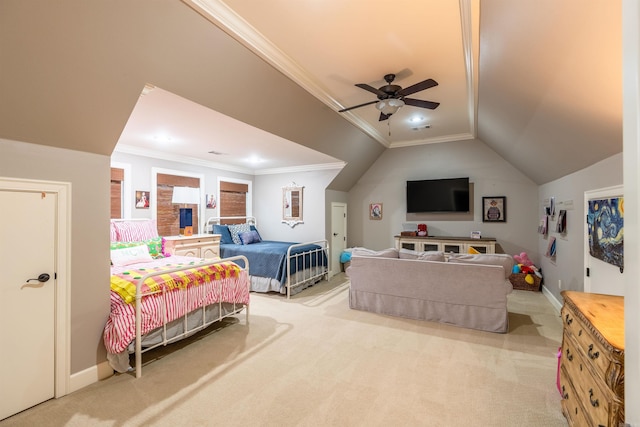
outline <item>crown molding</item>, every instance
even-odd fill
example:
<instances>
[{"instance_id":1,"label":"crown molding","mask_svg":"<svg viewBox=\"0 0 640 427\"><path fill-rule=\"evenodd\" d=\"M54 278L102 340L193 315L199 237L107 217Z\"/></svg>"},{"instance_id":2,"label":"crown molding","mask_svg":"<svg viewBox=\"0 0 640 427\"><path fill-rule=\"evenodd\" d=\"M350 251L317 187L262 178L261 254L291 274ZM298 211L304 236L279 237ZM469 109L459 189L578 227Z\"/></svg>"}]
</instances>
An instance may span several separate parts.
<instances>
[{"instance_id":1,"label":"crown molding","mask_svg":"<svg viewBox=\"0 0 640 427\"><path fill-rule=\"evenodd\" d=\"M404 141L391 144L390 148L399 148L413 146L432 144L438 143L449 142L461 141L475 139L474 135L470 133L462 133L460 134L456 134L448 135L441 137L437 137L420 140L408 141Z\"/></svg>"},{"instance_id":2,"label":"crown molding","mask_svg":"<svg viewBox=\"0 0 640 427\"><path fill-rule=\"evenodd\" d=\"M222 163L208 161L187 156L183 156L172 153L165 153L148 149L122 144L117 144L113 152L135 155L169 161L210 168L214 168L227 171L241 173L250 175L254 175L254 170L250 169Z\"/></svg>"},{"instance_id":3,"label":"crown molding","mask_svg":"<svg viewBox=\"0 0 640 427\"><path fill-rule=\"evenodd\" d=\"M479 19L476 14L479 16L479 0L459 0L463 51L465 65L468 107L468 116L471 133L475 139L477 132L477 116L478 94L478 71L474 64L478 64L479 58Z\"/></svg>"},{"instance_id":4,"label":"crown molding","mask_svg":"<svg viewBox=\"0 0 640 427\"><path fill-rule=\"evenodd\" d=\"M213 162L187 156L182 156L174 154L164 153L156 151L123 144L118 144L115 149L114 152L164 160L169 161L210 168L256 176L261 175L307 172L322 170L328 170L341 169L346 166L346 162L337 162L322 164L303 165L279 168L257 169L244 168L223 163Z\"/></svg>"},{"instance_id":5,"label":"crown molding","mask_svg":"<svg viewBox=\"0 0 640 427\"><path fill-rule=\"evenodd\" d=\"M254 175L261 175L282 174L286 173L307 172L323 170L341 170L346 166L347 162L336 162L334 163L307 165L289 167L281 168L276 168L256 170Z\"/></svg>"}]
</instances>

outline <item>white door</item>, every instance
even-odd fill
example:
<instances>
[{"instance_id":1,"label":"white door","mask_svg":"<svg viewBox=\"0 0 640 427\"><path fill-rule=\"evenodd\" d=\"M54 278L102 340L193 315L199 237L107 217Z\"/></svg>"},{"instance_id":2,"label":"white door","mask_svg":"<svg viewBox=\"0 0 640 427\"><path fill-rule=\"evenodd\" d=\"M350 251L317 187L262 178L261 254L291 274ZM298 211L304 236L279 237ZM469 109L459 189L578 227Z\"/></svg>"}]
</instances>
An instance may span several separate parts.
<instances>
[{"instance_id":1,"label":"white door","mask_svg":"<svg viewBox=\"0 0 640 427\"><path fill-rule=\"evenodd\" d=\"M608 263L594 257L589 253L588 234L585 218L585 272L584 287L585 292L624 296L624 289L623 274L619 267ZM585 217L588 212L588 200L606 199L623 196L623 190L622 186L603 189L585 192Z\"/></svg>"},{"instance_id":2,"label":"white door","mask_svg":"<svg viewBox=\"0 0 640 427\"><path fill-rule=\"evenodd\" d=\"M331 254L331 276L340 273L340 256L346 247L346 237L347 219L346 215L347 209L347 205L343 203L331 203L331 232L332 232L330 248Z\"/></svg>"},{"instance_id":3,"label":"white door","mask_svg":"<svg viewBox=\"0 0 640 427\"><path fill-rule=\"evenodd\" d=\"M2 209L0 224L0 307L0 403L0 420L53 397L55 393L55 295L56 213L57 193L0 190L0 205ZM50 275L50 279L46 281L36 280L42 274Z\"/></svg>"}]
</instances>

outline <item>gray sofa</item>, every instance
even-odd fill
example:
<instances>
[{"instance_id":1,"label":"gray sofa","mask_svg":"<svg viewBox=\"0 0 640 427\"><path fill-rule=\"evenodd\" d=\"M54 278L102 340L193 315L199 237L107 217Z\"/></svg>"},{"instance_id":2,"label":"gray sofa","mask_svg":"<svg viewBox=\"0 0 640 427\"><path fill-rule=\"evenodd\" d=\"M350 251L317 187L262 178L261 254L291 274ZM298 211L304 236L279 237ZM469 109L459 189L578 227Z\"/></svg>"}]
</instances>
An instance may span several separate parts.
<instances>
[{"instance_id":1,"label":"gray sofa","mask_svg":"<svg viewBox=\"0 0 640 427\"><path fill-rule=\"evenodd\" d=\"M356 247L352 252L351 263L347 270L350 281L350 308L401 317L445 323L467 328L502 333L508 332L507 296L513 289L508 279L514 262L511 256L504 254L486 254L477 255L455 254L448 255L446 261L443 252L417 253L413 251L390 249L378 252Z\"/></svg>"}]
</instances>

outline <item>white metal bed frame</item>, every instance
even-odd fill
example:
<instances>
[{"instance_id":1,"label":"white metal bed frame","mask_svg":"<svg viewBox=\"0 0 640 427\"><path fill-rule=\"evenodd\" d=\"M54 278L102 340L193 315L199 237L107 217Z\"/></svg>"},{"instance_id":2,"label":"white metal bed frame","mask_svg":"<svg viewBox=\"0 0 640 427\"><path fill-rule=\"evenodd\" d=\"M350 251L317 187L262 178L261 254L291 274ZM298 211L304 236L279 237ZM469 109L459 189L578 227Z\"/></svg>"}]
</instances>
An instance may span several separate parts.
<instances>
[{"instance_id":1,"label":"white metal bed frame","mask_svg":"<svg viewBox=\"0 0 640 427\"><path fill-rule=\"evenodd\" d=\"M287 299L291 298L291 289L313 280L323 277L328 281L329 267L329 245L326 239L316 240L316 241L294 244L289 247L286 260L287 266L286 275L287 279L285 284L286 288ZM249 224L257 227L257 222L254 216L233 216L229 217L212 217L208 218L205 224L205 232L209 231L213 232L213 225L217 224L220 225L222 220L240 220ZM316 261L316 267L325 267L323 268L312 268L304 269L297 273L295 279L292 278L291 271L291 265L297 262L300 257L304 260L305 255ZM319 248L291 255L292 248L293 249L307 245L317 245Z\"/></svg>"},{"instance_id":2,"label":"white metal bed frame","mask_svg":"<svg viewBox=\"0 0 640 427\"><path fill-rule=\"evenodd\" d=\"M158 328L162 328L162 342L142 348L141 319L141 305L139 302L143 297L161 292L165 294L166 290L163 286L161 290L146 292L141 291L142 286L136 286L135 327L136 331L135 342L135 360L136 378L142 377L142 354L160 346L165 346L169 344L192 335L214 323L219 321L227 317L233 316L245 309L246 323L249 324L249 304L236 304L234 301L232 311L223 315L222 307L223 301L218 302L218 317L217 317L206 322L206 308L214 304L204 306L183 315L183 332L171 338L167 338L167 329L166 306L163 299L162 309L163 311L163 325ZM243 256L237 256L228 258L206 261L196 265L184 266L184 267L150 273L141 277L137 283L143 284L146 279L158 275L162 275L197 267L208 266L230 261L241 260L245 262L245 267L240 269L248 271L249 265L247 258ZM196 313L199 309L202 314L201 322L196 326L189 329L187 322L187 316ZM187 289L171 290L170 292L187 292ZM184 298L185 306L188 298ZM221 291L222 283L219 284ZM247 285L250 287L250 280Z\"/></svg>"},{"instance_id":3,"label":"white metal bed frame","mask_svg":"<svg viewBox=\"0 0 640 427\"><path fill-rule=\"evenodd\" d=\"M167 345L192 335L197 332L227 317L233 316L245 309L246 324L249 324L249 304L242 304L238 306L234 301L232 311L223 315L222 306L223 302L218 302L218 317L210 320L206 322L206 308L214 304L203 306L197 309L187 313L186 310L183 316L183 332L176 335L171 338L167 338L167 329L166 306L163 299L162 310L163 308L163 325L153 330L162 329L162 342L142 348L141 319L141 304L137 304L143 297L161 292L164 294L167 290L163 287L160 291L141 292L141 286L136 286L135 327L136 331L135 340L135 362L136 378L142 377L142 354L158 347ZM243 256L229 257L231 258L204 261L197 266L207 266L229 261L240 260L244 261L244 267L239 267L243 270L249 271L249 263L247 258ZM189 269L195 266L186 266L184 267L152 273L142 276L138 283L142 284L148 278L157 275L166 274ZM198 310L202 310L202 318L200 324L190 329L188 327L188 316L193 314ZM120 219L111 219L112 222L125 222L146 221L150 218L124 218ZM186 289L172 290L171 292L186 292ZM247 285L250 291L250 279ZM187 303L187 298L184 298L185 304Z\"/></svg>"}]
</instances>

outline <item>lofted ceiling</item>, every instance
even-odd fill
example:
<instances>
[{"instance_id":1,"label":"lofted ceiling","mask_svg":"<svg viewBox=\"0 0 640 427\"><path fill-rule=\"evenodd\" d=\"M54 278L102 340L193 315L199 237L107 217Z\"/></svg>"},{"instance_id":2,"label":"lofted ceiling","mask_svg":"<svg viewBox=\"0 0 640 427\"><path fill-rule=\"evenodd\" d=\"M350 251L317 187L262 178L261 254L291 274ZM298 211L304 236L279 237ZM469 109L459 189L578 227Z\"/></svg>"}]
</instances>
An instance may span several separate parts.
<instances>
[{"instance_id":1,"label":"lofted ceiling","mask_svg":"<svg viewBox=\"0 0 640 427\"><path fill-rule=\"evenodd\" d=\"M483 142L538 184L549 182L622 151L622 46L621 1L541 0L399 0L392 3L379 0L273 0L262 2L243 0L164 0L93 2L74 0L63 2L7 0L0 2L0 137L107 155L117 146L130 151L166 150L165 156L182 156L259 173L309 165L343 168L330 187L347 192L385 149L469 139ZM414 98L441 103L435 110L406 106L383 122L373 104L339 114L340 109L376 100L375 95L354 85L360 83L380 88L387 73L398 75L393 83L405 87L432 77L439 85L410 95ZM160 146L163 130L178 122L169 138L178 144L171 149ZM157 89L141 97L145 84ZM262 164L246 163L251 158L262 158ZM414 115L424 119L418 122L408 122ZM222 153L212 160L210 150ZM253 156L251 146L261 148Z\"/></svg>"},{"instance_id":2,"label":"lofted ceiling","mask_svg":"<svg viewBox=\"0 0 640 427\"><path fill-rule=\"evenodd\" d=\"M473 138L475 134L475 71L477 67L479 0L442 1L438 0L402 0L391 3L380 1L352 1L334 0L293 2L284 0L253 2L242 0L184 0L209 19L335 110L342 109L379 100L375 94L355 86L363 83L378 89L387 84L384 75L395 74L394 84L404 88L428 79L434 79L439 85L413 94L407 97L441 103L435 110L406 105L387 120L380 121L380 113L373 104L350 110L340 114L385 146L402 146Z\"/></svg>"},{"instance_id":3,"label":"lofted ceiling","mask_svg":"<svg viewBox=\"0 0 640 427\"><path fill-rule=\"evenodd\" d=\"M343 117L385 147L391 148L479 138L537 183L548 182L622 151L621 6L619 2L595 1L586 7L578 1L505 2L498 0L420 1L404 0L393 3L328 0L250 2L245 0L183 0L190 6L335 111L377 101L377 95L354 85L358 83L378 88L387 84L384 79L385 74L395 74L394 84L405 88L430 78L438 82L437 86L411 94L411 98L441 103L435 110L405 105L387 120L380 120L380 112L371 104L340 113ZM270 145L281 147L277 165L269 166L270 158L252 166L257 173L270 168L325 163L339 164L340 160L311 151L300 157L292 142L281 140ZM236 151L246 152L245 145L256 145L235 133ZM253 140L255 129L249 129L246 137ZM405 11L400 22L395 11ZM246 160L234 155L239 166ZM198 146L194 156L204 153ZM124 140L130 136L125 128Z\"/></svg>"},{"instance_id":4,"label":"lofted ceiling","mask_svg":"<svg viewBox=\"0 0 640 427\"><path fill-rule=\"evenodd\" d=\"M228 0L186 0L188 4L326 104L335 111L378 100L376 95L354 85L361 82L376 88L387 85L384 75L395 74L394 84L405 88L428 79L435 79L437 86L411 94L408 98L441 102L435 110L406 105L388 119L380 122L380 112L372 104L340 114L386 148L474 138L476 88L474 70L477 65L478 37L478 6L471 1L447 2L432 0L419 2L404 0L395 4L393 8L410 9L412 13L403 17L402 25L372 33L371 28L385 28L389 25L390 11L381 3L368 3L364 14L362 2L346 2L337 0L292 2L286 1L252 2ZM340 160L250 126L242 127L240 122L158 88L140 98L118 142L118 151L224 163L222 167L233 166L244 172L262 173L294 167L318 168L340 165ZM213 157L209 151L223 152L223 156ZM421 58L435 58L427 62Z\"/></svg>"}]
</instances>

